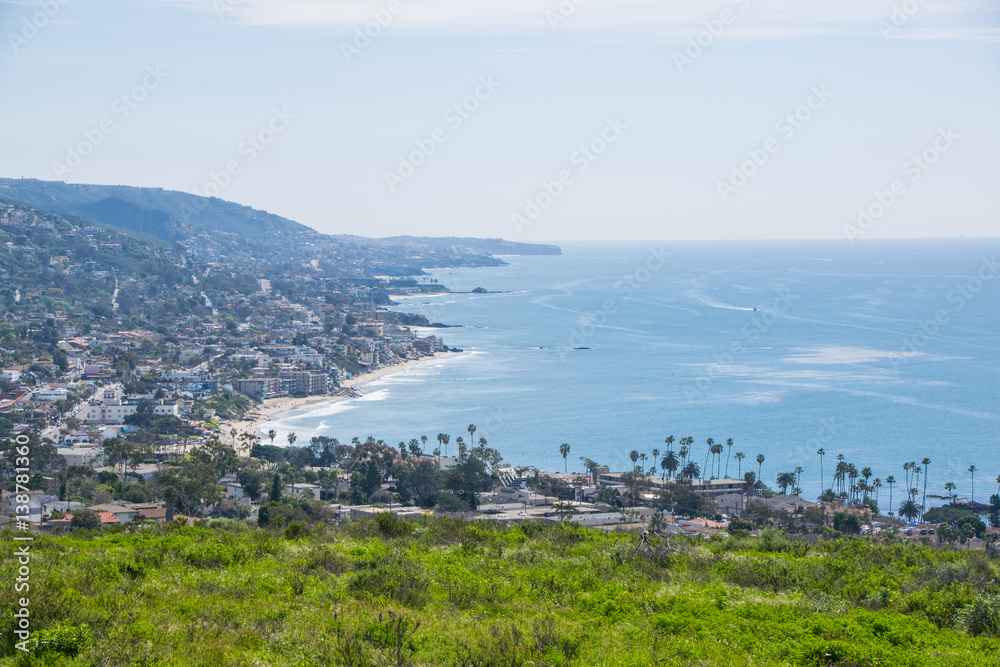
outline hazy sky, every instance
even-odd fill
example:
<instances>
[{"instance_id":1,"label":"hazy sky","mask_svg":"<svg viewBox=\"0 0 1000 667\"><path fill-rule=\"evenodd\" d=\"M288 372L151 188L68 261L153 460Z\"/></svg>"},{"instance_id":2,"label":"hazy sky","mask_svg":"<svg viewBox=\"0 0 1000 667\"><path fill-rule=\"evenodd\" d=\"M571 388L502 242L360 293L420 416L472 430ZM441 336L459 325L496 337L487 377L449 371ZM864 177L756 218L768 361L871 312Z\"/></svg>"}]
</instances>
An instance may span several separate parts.
<instances>
[{"instance_id":1,"label":"hazy sky","mask_svg":"<svg viewBox=\"0 0 1000 667\"><path fill-rule=\"evenodd\" d=\"M997 236L1000 190L1000 2L979 0L443 0L50 0L46 2L0 2L2 110L0 176L159 187L208 194L278 213L329 233L496 236L516 240L689 239Z\"/></svg>"}]
</instances>

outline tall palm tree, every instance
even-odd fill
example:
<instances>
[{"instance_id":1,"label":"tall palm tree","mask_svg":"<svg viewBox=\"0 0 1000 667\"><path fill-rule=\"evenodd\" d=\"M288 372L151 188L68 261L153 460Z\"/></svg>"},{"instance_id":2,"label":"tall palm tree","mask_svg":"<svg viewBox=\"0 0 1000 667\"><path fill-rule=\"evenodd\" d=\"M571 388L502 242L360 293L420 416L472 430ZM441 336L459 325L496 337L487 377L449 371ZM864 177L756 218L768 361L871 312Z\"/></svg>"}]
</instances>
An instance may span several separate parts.
<instances>
[{"instance_id":1,"label":"tall palm tree","mask_svg":"<svg viewBox=\"0 0 1000 667\"><path fill-rule=\"evenodd\" d=\"M668 450L671 450L675 439L673 435L670 435L666 437L664 442L667 446Z\"/></svg>"},{"instance_id":2,"label":"tall palm tree","mask_svg":"<svg viewBox=\"0 0 1000 667\"><path fill-rule=\"evenodd\" d=\"M764 454L757 454L756 461L758 462L759 468L757 476L757 479L763 479L761 474L762 470L762 465L765 460Z\"/></svg>"},{"instance_id":3,"label":"tall palm tree","mask_svg":"<svg viewBox=\"0 0 1000 667\"><path fill-rule=\"evenodd\" d=\"M922 461L924 468L924 478L923 495L921 507L922 509L926 509L926 488L928 475L927 474L927 469L931 462L929 458L925 457Z\"/></svg>"},{"instance_id":4,"label":"tall palm tree","mask_svg":"<svg viewBox=\"0 0 1000 667\"><path fill-rule=\"evenodd\" d=\"M568 471L567 457L570 451L570 445L567 443L562 443L559 448L560 453L564 459L564 473Z\"/></svg>"},{"instance_id":5,"label":"tall palm tree","mask_svg":"<svg viewBox=\"0 0 1000 667\"><path fill-rule=\"evenodd\" d=\"M728 438L726 444L728 448L727 451L727 458L725 472L725 477L728 478L728 465L731 458L731 449L734 443L732 438Z\"/></svg>"},{"instance_id":6,"label":"tall palm tree","mask_svg":"<svg viewBox=\"0 0 1000 667\"><path fill-rule=\"evenodd\" d=\"M741 464L742 460L745 458L745 454L742 452L737 452L734 456L738 463L738 472L737 479L742 479Z\"/></svg>"},{"instance_id":7,"label":"tall palm tree","mask_svg":"<svg viewBox=\"0 0 1000 667\"><path fill-rule=\"evenodd\" d=\"M706 442L708 449L706 453L706 460L705 465L702 470L708 469L708 465L709 457L713 452L714 438L707 438Z\"/></svg>"},{"instance_id":8,"label":"tall palm tree","mask_svg":"<svg viewBox=\"0 0 1000 667\"><path fill-rule=\"evenodd\" d=\"M270 429L267 434L270 440L271 447L272 446L273 446L274 439L276 438L277 434L277 433L274 429Z\"/></svg>"},{"instance_id":9,"label":"tall palm tree","mask_svg":"<svg viewBox=\"0 0 1000 667\"><path fill-rule=\"evenodd\" d=\"M976 465L970 465L967 472L970 472L971 478L971 499L974 503L974 474L977 470Z\"/></svg>"},{"instance_id":10,"label":"tall palm tree","mask_svg":"<svg viewBox=\"0 0 1000 667\"><path fill-rule=\"evenodd\" d=\"M448 455L448 451L447 447L449 443L450 439L450 434L439 434L442 442L445 448L445 457L449 456Z\"/></svg>"},{"instance_id":11,"label":"tall palm tree","mask_svg":"<svg viewBox=\"0 0 1000 667\"><path fill-rule=\"evenodd\" d=\"M821 476L821 492L825 491L824 487L823 474L823 458L825 455L825 448L819 448L816 453L820 456Z\"/></svg>"},{"instance_id":12,"label":"tall palm tree","mask_svg":"<svg viewBox=\"0 0 1000 667\"><path fill-rule=\"evenodd\" d=\"M955 497L954 490L957 488L955 482L949 482L944 485L945 490L949 492L949 496L952 501Z\"/></svg>"},{"instance_id":13,"label":"tall palm tree","mask_svg":"<svg viewBox=\"0 0 1000 667\"><path fill-rule=\"evenodd\" d=\"M477 428L474 423L467 426L467 430L470 436L469 440L470 444L475 442L474 437L475 431L476 433Z\"/></svg>"},{"instance_id":14,"label":"tall palm tree","mask_svg":"<svg viewBox=\"0 0 1000 667\"><path fill-rule=\"evenodd\" d=\"M637 467L636 464L639 458L639 454L637 450L632 450L629 455L630 460L632 461L634 471Z\"/></svg>"},{"instance_id":15,"label":"tall palm tree","mask_svg":"<svg viewBox=\"0 0 1000 667\"><path fill-rule=\"evenodd\" d=\"M653 448L651 452L652 460L654 467L654 474L655 472L655 467L659 459L660 450L657 448Z\"/></svg>"},{"instance_id":16,"label":"tall palm tree","mask_svg":"<svg viewBox=\"0 0 1000 667\"><path fill-rule=\"evenodd\" d=\"M889 516L892 516L892 498L893 486L896 482L894 476L890 475L886 479L886 484L888 485L890 494L889 503Z\"/></svg>"},{"instance_id":17,"label":"tall palm tree","mask_svg":"<svg viewBox=\"0 0 1000 667\"><path fill-rule=\"evenodd\" d=\"M720 443L715 443L712 448L712 452L717 462L718 474L721 478L721 455L723 451L723 445Z\"/></svg>"},{"instance_id":18,"label":"tall palm tree","mask_svg":"<svg viewBox=\"0 0 1000 667\"><path fill-rule=\"evenodd\" d=\"M860 473L864 481L865 485L862 489L862 497L861 502L863 503L867 501L867 493L869 489L868 484L868 479L872 476L873 472L871 468L866 466L862 468Z\"/></svg>"},{"instance_id":19,"label":"tall palm tree","mask_svg":"<svg viewBox=\"0 0 1000 667\"><path fill-rule=\"evenodd\" d=\"M882 482L880 478L876 477L873 484L873 487L875 491L875 501L876 507L878 506L879 496L879 490L882 486Z\"/></svg>"},{"instance_id":20,"label":"tall palm tree","mask_svg":"<svg viewBox=\"0 0 1000 667\"><path fill-rule=\"evenodd\" d=\"M794 470L796 476L795 483L795 487L800 487L801 473L802 475L803 469L801 466L797 466Z\"/></svg>"},{"instance_id":21,"label":"tall palm tree","mask_svg":"<svg viewBox=\"0 0 1000 667\"><path fill-rule=\"evenodd\" d=\"M297 435L293 432L289 433L286 437L290 448L295 443L297 439Z\"/></svg>"}]
</instances>

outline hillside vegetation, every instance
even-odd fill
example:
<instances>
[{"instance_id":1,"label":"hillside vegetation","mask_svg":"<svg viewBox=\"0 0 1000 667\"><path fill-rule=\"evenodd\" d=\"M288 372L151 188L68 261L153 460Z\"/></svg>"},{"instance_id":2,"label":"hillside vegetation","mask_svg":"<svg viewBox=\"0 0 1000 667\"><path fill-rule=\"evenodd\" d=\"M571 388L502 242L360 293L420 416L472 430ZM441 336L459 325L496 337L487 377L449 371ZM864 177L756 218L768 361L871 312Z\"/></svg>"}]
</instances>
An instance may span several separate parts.
<instances>
[{"instance_id":1,"label":"hillside vegetation","mask_svg":"<svg viewBox=\"0 0 1000 667\"><path fill-rule=\"evenodd\" d=\"M811 665L999 665L997 566L982 551L962 552L854 539L806 544L768 532L761 538L680 539L668 547L657 538L645 547L637 537L560 524L505 527L435 518L414 524L386 515L336 528L311 528L298 522L270 533L227 519L200 526L151 525L123 527L111 532L35 538L31 577L32 653L14 650L11 615L5 613L1 665L373 665L517 666L522 665L716 665L720 666ZM13 581L16 564L9 530L0 542L4 580ZM13 586L1 588L2 608L15 608Z\"/></svg>"}]
</instances>

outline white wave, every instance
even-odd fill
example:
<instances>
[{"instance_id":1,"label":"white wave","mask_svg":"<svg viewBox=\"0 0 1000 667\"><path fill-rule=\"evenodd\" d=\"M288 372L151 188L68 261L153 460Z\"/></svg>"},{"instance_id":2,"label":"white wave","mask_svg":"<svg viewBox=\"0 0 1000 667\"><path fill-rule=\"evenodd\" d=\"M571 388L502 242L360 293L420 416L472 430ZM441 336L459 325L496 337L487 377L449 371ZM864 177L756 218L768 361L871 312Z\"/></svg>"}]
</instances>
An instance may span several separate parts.
<instances>
[{"instance_id":1,"label":"white wave","mask_svg":"<svg viewBox=\"0 0 1000 667\"><path fill-rule=\"evenodd\" d=\"M690 290L685 294L710 307L721 309L741 311L755 311L756 309L752 307L743 307L725 303L715 299L701 292L694 290Z\"/></svg>"}]
</instances>

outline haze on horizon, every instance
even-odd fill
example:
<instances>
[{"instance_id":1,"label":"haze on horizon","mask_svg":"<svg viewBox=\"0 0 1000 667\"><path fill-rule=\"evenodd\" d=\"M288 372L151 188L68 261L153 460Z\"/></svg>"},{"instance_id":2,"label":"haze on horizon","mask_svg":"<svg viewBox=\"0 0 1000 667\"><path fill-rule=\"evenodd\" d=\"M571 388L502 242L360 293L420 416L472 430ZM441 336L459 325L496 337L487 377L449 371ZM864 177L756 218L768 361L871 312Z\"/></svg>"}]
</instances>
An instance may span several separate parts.
<instances>
[{"instance_id":1,"label":"haze on horizon","mask_svg":"<svg viewBox=\"0 0 1000 667\"><path fill-rule=\"evenodd\" d=\"M996 236L1000 169L1000 6L989 0L679 0L669 3L640 0L165 0L41 3L0 0L0 81L4 82L5 122L0 137L0 176L158 187L214 196L274 212L328 233L499 237L526 242L559 240L846 238L862 207L874 214L858 236L866 238Z\"/></svg>"}]
</instances>

